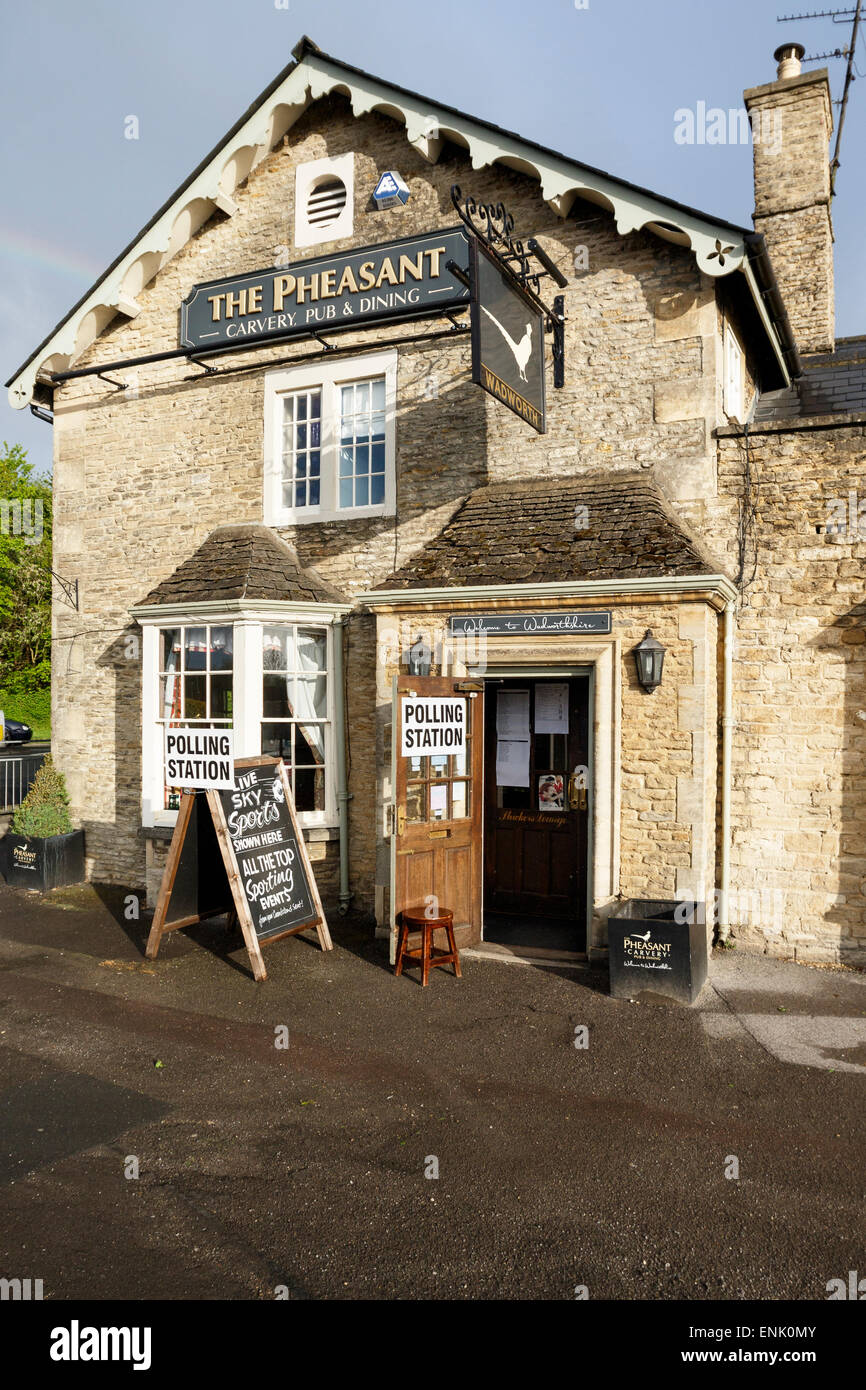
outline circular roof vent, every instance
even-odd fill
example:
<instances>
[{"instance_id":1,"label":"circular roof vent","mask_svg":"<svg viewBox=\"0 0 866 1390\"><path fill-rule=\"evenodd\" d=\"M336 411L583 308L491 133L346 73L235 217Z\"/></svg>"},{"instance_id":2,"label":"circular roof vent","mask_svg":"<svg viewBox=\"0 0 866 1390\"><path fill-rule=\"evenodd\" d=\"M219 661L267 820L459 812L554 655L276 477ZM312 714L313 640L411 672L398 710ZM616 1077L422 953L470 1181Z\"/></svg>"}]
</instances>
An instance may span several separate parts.
<instances>
[{"instance_id":1,"label":"circular roof vent","mask_svg":"<svg viewBox=\"0 0 866 1390\"><path fill-rule=\"evenodd\" d=\"M347 198L346 186L341 179L330 175L322 178L312 187L308 195L306 212L309 225L315 228L324 228L337 221L346 206Z\"/></svg>"}]
</instances>

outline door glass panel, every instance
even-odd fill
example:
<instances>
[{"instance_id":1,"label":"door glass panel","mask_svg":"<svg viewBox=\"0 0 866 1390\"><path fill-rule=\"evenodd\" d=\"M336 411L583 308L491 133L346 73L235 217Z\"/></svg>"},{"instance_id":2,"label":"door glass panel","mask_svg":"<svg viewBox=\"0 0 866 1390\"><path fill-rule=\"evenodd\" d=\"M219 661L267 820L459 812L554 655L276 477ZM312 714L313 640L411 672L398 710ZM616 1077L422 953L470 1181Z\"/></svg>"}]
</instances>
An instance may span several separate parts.
<instances>
[{"instance_id":1,"label":"door glass panel","mask_svg":"<svg viewBox=\"0 0 866 1390\"><path fill-rule=\"evenodd\" d=\"M410 784L407 789L406 804L406 816L408 822L423 822L426 818L426 784Z\"/></svg>"},{"instance_id":2,"label":"door glass panel","mask_svg":"<svg viewBox=\"0 0 866 1390\"><path fill-rule=\"evenodd\" d=\"M470 815L469 805L469 783L465 781L457 781L452 784L452 820L465 819Z\"/></svg>"},{"instance_id":3,"label":"door glass panel","mask_svg":"<svg viewBox=\"0 0 866 1390\"><path fill-rule=\"evenodd\" d=\"M447 784L437 785L430 783L430 820L447 820L447 811L448 789Z\"/></svg>"},{"instance_id":4,"label":"door glass panel","mask_svg":"<svg viewBox=\"0 0 866 1390\"><path fill-rule=\"evenodd\" d=\"M456 754L452 755L452 764L451 771L453 776L467 776L469 757L469 740L467 740L467 747Z\"/></svg>"},{"instance_id":5,"label":"door glass panel","mask_svg":"<svg viewBox=\"0 0 866 1390\"><path fill-rule=\"evenodd\" d=\"M433 754L430 758L430 774L431 778L436 779L446 778L448 774L448 754Z\"/></svg>"},{"instance_id":6,"label":"door glass panel","mask_svg":"<svg viewBox=\"0 0 866 1390\"><path fill-rule=\"evenodd\" d=\"M426 757L419 755L411 755L409 759L409 775L414 778L427 776L426 761Z\"/></svg>"}]
</instances>

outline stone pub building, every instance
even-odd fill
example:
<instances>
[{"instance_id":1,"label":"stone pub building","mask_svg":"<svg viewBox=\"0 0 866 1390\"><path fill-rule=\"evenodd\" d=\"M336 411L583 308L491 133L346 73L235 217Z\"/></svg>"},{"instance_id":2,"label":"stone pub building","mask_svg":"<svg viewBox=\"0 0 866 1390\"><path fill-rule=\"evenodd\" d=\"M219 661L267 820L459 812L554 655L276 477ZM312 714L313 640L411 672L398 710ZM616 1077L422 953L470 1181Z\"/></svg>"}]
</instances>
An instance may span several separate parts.
<instances>
[{"instance_id":1,"label":"stone pub building","mask_svg":"<svg viewBox=\"0 0 866 1390\"><path fill-rule=\"evenodd\" d=\"M54 570L79 584L77 609L57 589L53 620L53 749L85 833L89 877L156 894L177 810L178 788L165 785L164 728L233 728L236 756L283 756L326 909L359 911L393 937L396 911L433 895L454 910L461 943L501 952L605 953L607 916L623 899L654 897L707 903L707 930L779 956L866 962L866 639L860 497L866 488L866 339L835 340L828 142L834 125L826 70L801 72L797 45L780 52L778 77L745 93L746 108L782 138L754 142L755 230L718 220L363 72L301 40L291 62L8 383L11 403L54 418ZM472 236L451 196L455 184L480 207L504 203L519 238L538 245L539 295L564 306L562 385L555 385L554 333L497 325L520 373L546 355L544 430L473 380L467 261ZM393 711L405 693L462 704L468 737L459 753L406 751ZM647 689L635 652L648 633L665 651L660 683Z\"/></svg>"}]
</instances>

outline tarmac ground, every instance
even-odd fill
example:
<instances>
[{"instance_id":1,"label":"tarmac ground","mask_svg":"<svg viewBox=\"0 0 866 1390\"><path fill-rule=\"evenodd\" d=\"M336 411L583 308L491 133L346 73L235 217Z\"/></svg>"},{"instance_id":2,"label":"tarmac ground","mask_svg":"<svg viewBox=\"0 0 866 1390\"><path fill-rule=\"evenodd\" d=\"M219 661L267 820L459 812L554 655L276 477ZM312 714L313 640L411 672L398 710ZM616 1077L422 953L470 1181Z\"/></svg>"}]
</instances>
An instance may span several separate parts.
<instances>
[{"instance_id":1,"label":"tarmac ground","mask_svg":"<svg viewBox=\"0 0 866 1390\"><path fill-rule=\"evenodd\" d=\"M332 918L333 953L303 935L265 946L268 981L255 985L242 941L219 921L167 936L155 963L142 957L148 921L131 919L123 891L81 886L41 898L0 884L0 1275L43 1279L45 1299L272 1300L277 1290L291 1299L573 1299L581 1286L593 1300L826 1300L828 1281L866 1270L866 975L728 952L716 954L698 1006L612 1000L604 970L539 968L466 958L461 981L442 967L422 991L416 969L394 978L382 943L360 918Z\"/></svg>"}]
</instances>

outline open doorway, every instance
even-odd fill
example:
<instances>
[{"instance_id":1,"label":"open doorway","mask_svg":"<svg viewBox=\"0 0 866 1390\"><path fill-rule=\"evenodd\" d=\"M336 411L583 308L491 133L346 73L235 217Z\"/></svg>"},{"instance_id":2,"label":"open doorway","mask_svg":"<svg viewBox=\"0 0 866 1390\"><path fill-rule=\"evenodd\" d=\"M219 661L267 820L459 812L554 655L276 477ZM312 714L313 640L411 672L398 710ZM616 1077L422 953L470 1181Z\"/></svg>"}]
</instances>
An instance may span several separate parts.
<instances>
[{"instance_id":1,"label":"open doorway","mask_svg":"<svg viewBox=\"0 0 866 1390\"><path fill-rule=\"evenodd\" d=\"M586 676L493 679L485 682L484 941L512 950L525 948L584 953L586 949L588 830L590 810L588 725L590 677Z\"/></svg>"}]
</instances>

